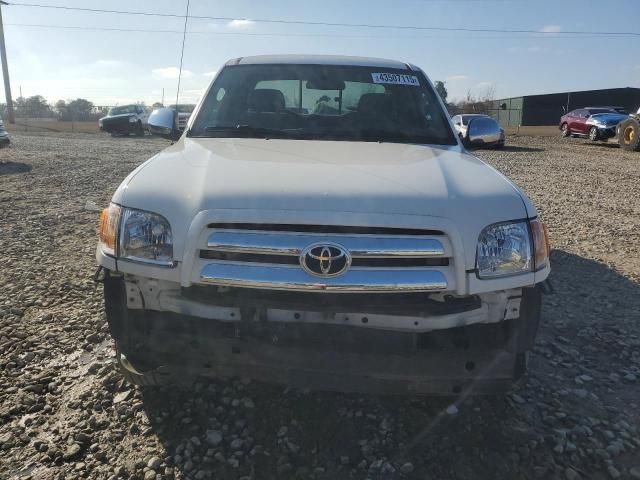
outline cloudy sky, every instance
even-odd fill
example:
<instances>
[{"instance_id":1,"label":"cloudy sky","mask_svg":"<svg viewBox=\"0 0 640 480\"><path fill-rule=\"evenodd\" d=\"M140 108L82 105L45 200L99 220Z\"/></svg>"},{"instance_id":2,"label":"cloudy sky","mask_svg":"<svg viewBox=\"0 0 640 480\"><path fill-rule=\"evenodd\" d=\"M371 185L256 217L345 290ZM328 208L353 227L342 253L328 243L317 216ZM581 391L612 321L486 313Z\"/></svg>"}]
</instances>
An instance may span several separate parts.
<instances>
[{"instance_id":1,"label":"cloudy sky","mask_svg":"<svg viewBox=\"0 0 640 480\"><path fill-rule=\"evenodd\" d=\"M302 53L364 55L398 59L420 65L433 80L445 80L451 97L457 98L494 89L498 97L559 91L631 86L640 87L640 59L637 54L640 37L569 35L569 31L640 32L640 2L636 0L410 0L330 0L316 1L254 0L191 0L190 15L225 19L192 18L188 20L180 101L195 102L222 64L229 58L266 53ZM184 18L102 13L30 7L17 0L11 5L2 7L13 97L41 94L51 101L82 97L102 106L142 101L148 104L161 100L164 88L166 103L173 103L176 91ZM186 0L40 0L38 4L184 15ZM507 33L326 26L252 21L270 19L336 23L533 31L541 33Z\"/></svg>"}]
</instances>

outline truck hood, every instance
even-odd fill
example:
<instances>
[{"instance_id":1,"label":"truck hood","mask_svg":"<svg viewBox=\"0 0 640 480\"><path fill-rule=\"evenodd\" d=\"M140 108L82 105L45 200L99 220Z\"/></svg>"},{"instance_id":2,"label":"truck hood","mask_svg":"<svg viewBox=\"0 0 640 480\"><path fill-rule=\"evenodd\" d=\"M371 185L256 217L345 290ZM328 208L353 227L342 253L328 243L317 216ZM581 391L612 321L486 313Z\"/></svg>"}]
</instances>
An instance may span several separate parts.
<instances>
[{"instance_id":1,"label":"truck hood","mask_svg":"<svg viewBox=\"0 0 640 480\"><path fill-rule=\"evenodd\" d=\"M593 123L594 121L598 121L604 123L608 125L614 125L620 122L629 118L629 116L627 115L615 113L606 113L602 114L598 114L592 115L589 119L589 123Z\"/></svg>"},{"instance_id":2,"label":"truck hood","mask_svg":"<svg viewBox=\"0 0 640 480\"><path fill-rule=\"evenodd\" d=\"M449 219L453 225L463 225L474 230L474 244L480 229L493 222L523 218L536 214L529 201L513 184L498 172L458 146L429 146L366 142L249 139L196 139L183 136L181 140L157 155L131 173L116 192L113 201L124 206L153 211L164 215L173 227L175 241L185 236L192 219L202 211L264 211L263 222L271 221L266 212L291 211L291 219L319 213L326 214L326 224L344 222L340 214L373 214L388 227L409 216L425 217L423 225L428 226L428 216Z\"/></svg>"}]
</instances>

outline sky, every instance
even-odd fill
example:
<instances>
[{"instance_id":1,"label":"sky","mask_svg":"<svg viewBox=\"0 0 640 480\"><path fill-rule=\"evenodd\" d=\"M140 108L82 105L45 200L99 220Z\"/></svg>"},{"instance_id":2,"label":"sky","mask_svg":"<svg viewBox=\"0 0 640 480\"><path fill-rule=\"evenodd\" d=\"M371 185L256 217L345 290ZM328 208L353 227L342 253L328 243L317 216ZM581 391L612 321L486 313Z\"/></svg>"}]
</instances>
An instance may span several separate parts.
<instances>
[{"instance_id":1,"label":"sky","mask_svg":"<svg viewBox=\"0 0 640 480\"><path fill-rule=\"evenodd\" d=\"M396 59L416 64L433 80L445 80L450 100L493 91L496 98L561 91L636 86L640 86L640 0L324 0L320 1L298 0L190 0L190 15L227 17L223 20L189 18L184 53L180 103L196 102L221 66L230 58L260 54L293 53L357 55ZM164 88L165 104L175 103L184 18L129 15L28 7L29 0L10 1L2 10L13 98L42 94L51 104L60 99L86 98L98 106L141 102L151 104L161 100ZM184 15L187 0L32 0L37 4ZM530 30L542 33L526 34L328 26L259 22L260 19L379 25L512 30ZM568 31L611 32L639 32L639 37L579 35L569 35ZM141 32L105 30L100 29L146 30Z\"/></svg>"}]
</instances>

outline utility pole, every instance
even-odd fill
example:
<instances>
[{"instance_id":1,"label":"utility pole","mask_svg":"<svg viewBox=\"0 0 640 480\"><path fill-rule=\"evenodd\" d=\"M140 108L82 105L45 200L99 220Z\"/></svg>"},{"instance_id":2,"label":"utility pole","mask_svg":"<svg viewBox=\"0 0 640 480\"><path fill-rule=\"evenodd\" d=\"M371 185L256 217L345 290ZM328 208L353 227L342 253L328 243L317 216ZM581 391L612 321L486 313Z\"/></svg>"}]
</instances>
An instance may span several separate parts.
<instances>
[{"instance_id":1,"label":"utility pole","mask_svg":"<svg viewBox=\"0 0 640 480\"><path fill-rule=\"evenodd\" d=\"M0 54L1 58L5 92L6 98L8 123L15 124L15 117L13 107L9 76L7 59L4 35L4 32L1 9L2 5L8 5L7 2L0 0Z\"/></svg>"},{"instance_id":2,"label":"utility pole","mask_svg":"<svg viewBox=\"0 0 640 480\"><path fill-rule=\"evenodd\" d=\"M164 108L164 103L165 93L164 86L162 89L162 99L161 103Z\"/></svg>"}]
</instances>

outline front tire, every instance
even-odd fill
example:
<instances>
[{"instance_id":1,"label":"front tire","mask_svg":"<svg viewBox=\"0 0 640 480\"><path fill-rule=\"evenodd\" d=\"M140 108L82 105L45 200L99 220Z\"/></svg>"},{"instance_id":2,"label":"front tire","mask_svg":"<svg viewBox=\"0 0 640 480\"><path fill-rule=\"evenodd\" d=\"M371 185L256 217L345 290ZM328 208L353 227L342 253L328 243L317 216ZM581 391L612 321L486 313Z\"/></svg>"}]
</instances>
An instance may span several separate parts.
<instances>
[{"instance_id":1,"label":"front tire","mask_svg":"<svg viewBox=\"0 0 640 480\"><path fill-rule=\"evenodd\" d=\"M135 135L139 137L144 136L144 130L142 126L141 121L138 121L136 125L135 131Z\"/></svg>"},{"instance_id":2,"label":"front tire","mask_svg":"<svg viewBox=\"0 0 640 480\"><path fill-rule=\"evenodd\" d=\"M622 149L629 151L640 151L640 123L634 119L629 119L622 122L620 125L618 142Z\"/></svg>"},{"instance_id":3,"label":"front tire","mask_svg":"<svg viewBox=\"0 0 640 480\"><path fill-rule=\"evenodd\" d=\"M589 131L589 139L594 142L599 140L600 139L600 135L598 129L595 127L591 127L591 128Z\"/></svg>"},{"instance_id":4,"label":"front tire","mask_svg":"<svg viewBox=\"0 0 640 480\"><path fill-rule=\"evenodd\" d=\"M564 123L561 127L561 137L566 138L568 138L570 135L570 131L567 123Z\"/></svg>"}]
</instances>

